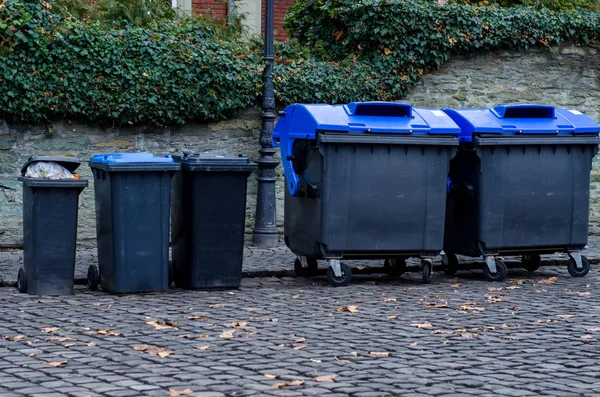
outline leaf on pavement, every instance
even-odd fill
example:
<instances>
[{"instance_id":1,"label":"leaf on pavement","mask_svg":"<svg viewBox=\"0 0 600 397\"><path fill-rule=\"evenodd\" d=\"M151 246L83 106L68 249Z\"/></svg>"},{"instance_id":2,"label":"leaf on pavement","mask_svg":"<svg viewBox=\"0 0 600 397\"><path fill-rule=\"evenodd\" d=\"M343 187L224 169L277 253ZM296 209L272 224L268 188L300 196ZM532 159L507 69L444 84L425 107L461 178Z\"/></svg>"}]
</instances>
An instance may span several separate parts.
<instances>
[{"instance_id":1,"label":"leaf on pavement","mask_svg":"<svg viewBox=\"0 0 600 397\"><path fill-rule=\"evenodd\" d=\"M249 317L249 321L266 322L277 322L280 320L276 318L257 317Z\"/></svg>"},{"instance_id":2,"label":"leaf on pavement","mask_svg":"<svg viewBox=\"0 0 600 397\"><path fill-rule=\"evenodd\" d=\"M540 280L539 283L544 284L553 284L557 282L558 281L558 277L551 277L547 279Z\"/></svg>"},{"instance_id":3,"label":"leaf on pavement","mask_svg":"<svg viewBox=\"0 0 600 397\"><path fill-rule=\"evenodd\" d=\"M32 353L27 356L31 358L36 356L36 354L34 353Z\"/></svg>"},{"instance_id":4,"label":"leaf on pavement","mask_svg":"<svg viewBox=\"0 0 600 397\"><path fill-rule=\"evenodd\" d=\"M585 328L586 331L591 332L600 332L600 327L593 327L589 328Z\"/></svg>"},{"instance_id":5,"label":"leaf on pavement","mask_svg":"<svg viewBox=\"0 0 600 397\"><path fill-rule=\"evenodd\" d=\"M293 350L301 350L307 348L307 346L303 345L297 345L293 347Z\"/></svg>"},{"instance_id":6,"label":"leaf on pavement","mask_svg":"<svg viewBox=\"0 0 600 397\"><path fill-rule=\"evenodd\" d=\"M334 382L334 378L335 378L338 376L334 374L330 374L328 375L324 375L313 378L313 381L317 382L330 383Z\"/></svg>"},{"instance_id":7,"label":"leaf on pavement","mask_svg":"<svg viewBox=\"0 0 600 397\"><path fill-rule=\"evenodd\" d=\"M121 333L114 332L110 329L105 329L107 330L89 331L88 334L92 334L108 336L113 336L117 337L119 336L123 336L123 334Z\"/></svg>"},{"instance_id":8,"label":"leaf on pavement","mask_svg":"<svg viewBox=\"0 0 600 397\"><path fill-rule=\"evenodd\" d=\"M591 292L578 292L576 293L580 296L591 296Z\"/></svg>"},{"instance_id":9,"label":"leaf on pavement","mask_svg":"<svg viewBox=\"0 0 600 397\"><path fill-rule=\"evenodd\" d=\"M89 342L91 343L87 343L87 346L91 347L95 347L98 345L94 342Z\"/></svg>"},{"instance_id":10,"label":"leaf on pavement","mask_svg":"<svg viewBox=\"0 0 600 397\"><path fill-rule=\"evenodd\" d=\"M154 330L171 329L177 329L176 326L180 324L176 322L167 321L169 320L161 321L154 320L150 321L146 321L145 324L150 325L154 327Z\"/></svg>"},{"instance_id":11,"label":"leaf on pavement","mask_svg":"<svg viewBox=\"0 0 600 397\"><path fill-rule=\"evenodd\" d=\"M189 395L193 393L193 391L189 388L184 389L182 390L178 390L169 388L168 396L175 397L185 395Z\"/></svg>"},{"instance_id":12,"label":"leaf on pavement","mask_svg":"<svg viewBox=\"0 0 600 397\"><path fill-rule=\"evenodd\" d=\"M503 300L501 296L495 295L487 295L486 297L486 301L490 303L496 303L503 302Z\"/></svg>"},{"instance_id":13,"label":"leaf on pavement","mask_svg":"<svg viewBox=\"0 0 600 397\"><path fill-rule=\"evenodd\" d=\"M277 375L269 374L264 374L264 376L270 379L274 379L277 378Z\"/></svg>"},{"instance_id":14,"label":"leaf on pavement","mask_svg":"<svg viewBox=\"0 0 600 397\"><path fill-rule=\"evenodd\" d=\"M380 299L384 302L396 302L397 300L398 299L394 298L385 297Z\"/></svg>"},{"instance_id":15,"label":"leaf on pavement","mask_svg":"<svg viewBox=\"0 0 600 397\"><path fill-rule=\"evenodd\" d=\"M551 319L541 319L536 321L538 323L550 323L554 321Z\"/></svg>"},{"instance_id":16,"label":"leaf on pavement","mask_svg":"<svg viewBox=\"0 0 600 397\"><path fill-rule=\"evenodd\" d=\"M449 308L447 302L441 303L427 302L425 301L421 303L426 307L435 308Z\"/></svg>"},{"instance_id":17,"label":"leaf on pavement","mask_svg":"<svg viewBox=\"0 0 600 397\"><path fill-rule=\"evenodd\" d=\"M503 290L505 288L501 287L488 287L488 291L491 292L498 292Z\"/></svg>"},{"instance_id":18,"label":"leaf on pavement","mask_svg":"<svg viewBox=\"0 0 600 397\"><path fill-rule=\"evenodd\" d=\"M180 339L182 338L187 339L191 339L192 337L192 335L190 334L181 334L183 335L178 335L173 338Z\"/></svg>"},{"instance_id":19,"label":"leaf on pavement","mask_svg":"<svg viewBox=\"0 0 600 397\"><path fill-rule=\"evenodd\" d=\"M293 386L300 386L304 385L305 381L303 380L293 380L295 381L287 382L283 382L277 383L273 386L279 388Z\"/></svg>"},{"instance_id":20,"label":"leaf on pavement","mask_svg":"<svg viewBox=\"0 0 600 397\"><path fill-rule=\"evenodd\" d=\"M427 322L423 323L413 323L409 325L418 328L430 328L434 325L431 324L433 323Z\"/></svg>"},{"instance_id":21,"label":"leaf on pavement","mask_svg":"<svg viewBox=\"0 0 600 397\"><path fill-rule=\"evenodd\" d=\"M231 339L233 338L233 334L237 331L234 329L230 329L232 330L225 330L218 336L223 339Z\"/></svg>"},{"instance_id":22,"label":"leaf on pavement","mask_svg":"<svg viewBox=\"0 0 600 397\"><path fill-rule=\"evenodd\" d=\"M450 284L450 287L453 288L458 288L462 285L459 283L457 284Z\"/></svg>"},{"instance_id":23,"label":"leaf on pavement","mask_svg":"<svg viewBox=\"0 0 600 397\"><path fill-rule=\"evenodd\" d=\"M143 352L152 355L157 355L161 357L162 358L164 358L172 354L174 354L175 353L167 349L149 345L143 344L144 345L139 345L133 346L134 350Z\"/></svg>"},{"instance_id":24,"label":"leaf on pavement","mask_svg":"<svg viewBox=\"0 0 600 397\"><path fill-rule=\"evenodd\" d=\"M352 361L345 359L340 359L334 356L334 360L337 362L346 363L353 363ZM318 362L322 362L319 360L315 361Z\"/></svg>"},{"instance_id":25,"label":"leaf on pavement","mask_svg":"<svg viewBox=\"0 0 600 397\"><path fill-rule=\"evenodd\" d=\"M463 333L460 335L464 338L469 338L467 339L473 338L473 335L475 334L469 333Z\"/></svg>"},{"instance_id":26,"label":"leaf on pavement","mask_svg":"<svg viewBox=\"0 0 600 397\"><path fill-rule=\"evenodd\" d=\"M54 327L49 327L47 328L43 328L41 331L45 333L52 333L56 332L60 330L60 328Z\"/></svg>"},{"instance_id":27,"label":"leaf on pavement","mask_svg":"<svg viewBox=\"0 0 600 397\"><path fill-rule=\"evenodd\" d=\"M453 334L453 331L439 330L433 330L431 333L435 335L440 334L445 335L449 334Z\"/></svg>"},{"instance_id":28,"label":"leaf on pavement","mask_svg":"<svg viewBox=\"0 0 600 397\"><path fill-rule=\"evenodd\" d=\"M300 295L295 295L291 297L294 299L299 299L300 297Z\"/></svg>"},{"instance_id":29,"label":"leaf on pavement","mask_svg":"<svg viewBox=\"0 0 600 397\"><path fill-rule=\"evenodd\" d=\"M584 335L580 337L581 339L586 340L593 339L593 335Z\"/></svg>"},{"instance_id":30,"label":"leaf on pavement","mask_svg":"<svg viewBox=\"0 0 600 397\"><path fill-rule=\"evenodd\" d=\"M48 362L45 364L55 367L60 367L65 365L69 362L67 361L57 361L53 362Z\"/></svg>"},{"instance_id":31,"label":"leaf on pavement","mask_svg":"<svg viewBox=\"0 0 600 397\"><path fill-rule=\"evenodd\" d=\"M202 316L198 315L196 316L188 316L188 318L186 319L193 321L202 321L206 319L206 316Z\"/></svg>"},{"instance_id":32,"label":"leaf on pavement","mask_svg":"<svg viewBox=\"0 0 600 397\"><path fill-rule=\"evenodd\" d=\"M221 307L221 305L219 304L213 304L209 305L209 309L210 308L216 309Z\"/></svg>"},{"instance_id":33,"label":"leaf on pavement","mask_svg":"<svg viewBox=\"0 0 600 397\"><path fill-rule=\"evenodd\" d=\"M15 336L4 336L3 338L4 340L17 341L27 338L25 335L17 335Z\"/></svg>"},{"instance_id":34,"label":"leaf on pavement","mask_svg":"<svg viewBox=\"0 0 600 397\"><path fill-rule=\"evenodd\" d=\"M68 343L63 346L67 348L77 345L76 344L76 343Z\"/></svg>"},{"instance_id":35,"label":"leaf on pavement","mask_svg":"<svg viewBox=\"0 0 600 397\"><path fill-rule=\"evenodd\" d=\"M354 313L359 311L357 307L358 306L345 306L337 308L338 313L339 312L345 312L345 311L349 312Z\"/></svg>"},{"instance_id":36,"label":"leaf on pavement","mask_svg":"<svg viewBox=\"0 0 600 397\"><path fill-rule=\"evenodd\" d=\"M520 310L520 307L514 306L512 307L506 308L505 310L511 311L515 311Z\"/></svg>"},{"instance_id":37,"label":"leaf on pavement","mask_svg":"<svg viewBox=\"0 0 600 397\"><path fill-rule=\"evenodd\" d=\"M558 315L557 317L565 319L568 319L573 317L573 315Z\"/></svg>"},{"instance_id":38,"label":"leaf on pavement","mask_svg":"<svg viewBox=\"0 0 600 397\"><path fill-rule=\"evenodd\" d=\"M193 348L204 351L204 350L208 350L210 346L211 345L198 346L200 345L193 345Z\"/></svg>"},{"instance_id":39,"label":"leaf on pavement","mask_svg":"<svg viewBox=\"0 0 600 397\"><path fill-rule=\"evenodd\" d=\"M75 339L68 337L48 337L50 338L45 338L45 340L46 342L51 341L59 341L57 342L71 341L75 340Z\"/></svg>"},{"instance_id":40,"label":"leaf on pavement","mask_svg":"<svg viewBox=\"0 0 600 397\"><path fill-rule=\"evenodd\" d=\"M248 325L247 322L243 321L238 321L233 323L229 326L232 328L241 327L246 327Z\"/></svg>"},{"instance_id":41,"label":"leaf on pavement","mask_svg":"<svg viewBox=\"0 0 600 397\"><path fill-rule=\"evenodd\" d=\"M519 289L522 287L518 286L509 286L505 288L508 290L512 290Z\"/></svg>"},{"instance_id":42,"label":"leaf on pavement","mask_svg":"<svg viewBox=\"0 0 600 397\"><path fill-rule=\"evenodd\" d=\"M370 355L379 356L389 356L392 354L389 352L369 352Z\"/></svg>"},{"instance_id":43,"label":"leaf on pavement","mask_svg":"<svg viewBox=\"0 0 600 397\"><path fill-rule=\"evenodd\" d=\"M394 316L388 316L387 318L391 320L396 319L397 319L397 316L393 315Z\"/></svg>"},{"instance_id":44,"label":"leaf on pavement","mask_svg":"<svg viewBox=\"0 0 600 397\"><path fill-rule=\"evenodd\" d=\"M482 307L478 306L476 302L467 302L461 306L461 310L466 311L470 310L475 311L484 311L486 307Z\"/></svg>"}]
</instances>

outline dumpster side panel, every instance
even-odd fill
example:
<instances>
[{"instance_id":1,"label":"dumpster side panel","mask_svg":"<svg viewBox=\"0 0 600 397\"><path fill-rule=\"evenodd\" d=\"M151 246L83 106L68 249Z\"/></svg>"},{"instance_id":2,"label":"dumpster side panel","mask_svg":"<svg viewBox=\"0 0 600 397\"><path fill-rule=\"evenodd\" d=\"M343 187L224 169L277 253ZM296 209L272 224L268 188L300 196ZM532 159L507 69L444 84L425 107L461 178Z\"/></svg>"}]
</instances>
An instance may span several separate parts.
<instances>
[{"instance_id":1,"label":"dumpster side panel","mask_svg":"<svg viewBox=\"0 0 600 397\"><path fill-rule=\"evenodd\" d=\"M455 148L451 146L440 146L424 144L370 144L346 142L334 143L321 143L324 159L322 199L322 241L328 251L376 253L400 253L424 255L437 254L442 248L446 193L446 182L449 160Z\"/></svg>"},{"instance_id":2,"label":"dumpster side panel","mask_svg":"<svg viewBox=\"0 0 600 397\"><path fill-rule=\"evenodd\" d=\"M24 211L24 265L27 277L28 293L35 295L70 295L73 291L73 280L75 265L76 237L77 232L78 198L83 187L30 187L25 184L23 193Z\"/></svg>"},{"instance_id":3,"label":"dumpster side panel","mask_svg":"<svg viewBox=\"0 0 600 397\"><path fill-rule=\"evenodd\" d=\"M106 171L96 168L92 168L94 175L94 186L96 217L98 260L101 283L103 290L110 291L114 291L114 239L113 235L114 227L114 216L112 210L113 187L111 181L113 176Z\"/></svg>"},{"instance_id":4,"label":"dumpster side panel","mask_svg":"<svg viewBox=\"0 0 600 397\"><path fill-rule=\"evenodd\" d=\"M478 196L480 201L479 214L479 240L482 253L508 252L512 249L546 249L559 251L566 249L581 249L587 244L590 171L595 149L593 145L573 145L566 143L553 145L539 145L535 144L480 146L478 150L481 161L481 184Z\"/></svg>"}]
</instances>

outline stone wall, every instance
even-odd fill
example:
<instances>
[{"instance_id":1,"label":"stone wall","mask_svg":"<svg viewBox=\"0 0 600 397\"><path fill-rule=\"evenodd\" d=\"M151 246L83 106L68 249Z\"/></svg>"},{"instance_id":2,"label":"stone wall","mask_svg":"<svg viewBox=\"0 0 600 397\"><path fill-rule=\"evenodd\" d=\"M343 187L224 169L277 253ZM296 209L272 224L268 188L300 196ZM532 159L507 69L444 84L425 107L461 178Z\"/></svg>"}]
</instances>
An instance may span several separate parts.
<instances>
[{"instance_id":1,"label":"stone wall","mask_svg":"<svg viewBox=\"0 0 600 397\"><path fill-rule=\"evenodd\" d=\"M260 126L259 111L250 108L238 118L217 123L201 124L190 123L181 128L143 128L137 127L102 129L65 121L52 124L50 128L42 126L9 125L0 121L0 247L19 247L22 240L21 187L18 179L20 166L33 154L73 155L82 159L81 176L90 179L90 185L82 194L80 202L79 244L94 246L95 230L93 183L87 161L94 153L126 151L148 151L158 154L184 151L222 151L245 154L254 159L258 157L257 145ZM427 74L405 99L416 106L433 107L487 107L505 103L542 103L581 110L600 123L600 57L597 47L565 46L548 50L532 48L526 52L503 51L472 57L455 57L439 70ZM591 220L593 233L600 234L600 156L595 161L592 176ZM253 225L256 187L255 176L250 176L246 225L249 234ZM279 182L277 186L278 220L281 227L283 215L283 195L282 170L278 167Z\"/></svg>"}]
</instances>

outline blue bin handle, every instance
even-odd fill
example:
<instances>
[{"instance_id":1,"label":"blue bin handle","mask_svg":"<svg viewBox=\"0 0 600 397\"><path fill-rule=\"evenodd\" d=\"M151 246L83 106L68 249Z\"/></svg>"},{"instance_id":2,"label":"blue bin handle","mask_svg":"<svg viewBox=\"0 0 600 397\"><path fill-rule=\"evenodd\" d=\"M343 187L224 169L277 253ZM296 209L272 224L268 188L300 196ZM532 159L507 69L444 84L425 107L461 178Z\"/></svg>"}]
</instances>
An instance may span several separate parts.
<instances>
[{"instance_id":1,"label":"blue bin handle","mask_svg":"<svg viewBox=\"0 0 600 397\"><path fill-rule=\"evenodd\" d=\"M512 119L516 118L523 119L552 119L556 118L555 107L549 105L527 104L519 104L515 105L504 105L495 107L490 111L499 118L504 119Z\"/></svg>"}]
</instances>

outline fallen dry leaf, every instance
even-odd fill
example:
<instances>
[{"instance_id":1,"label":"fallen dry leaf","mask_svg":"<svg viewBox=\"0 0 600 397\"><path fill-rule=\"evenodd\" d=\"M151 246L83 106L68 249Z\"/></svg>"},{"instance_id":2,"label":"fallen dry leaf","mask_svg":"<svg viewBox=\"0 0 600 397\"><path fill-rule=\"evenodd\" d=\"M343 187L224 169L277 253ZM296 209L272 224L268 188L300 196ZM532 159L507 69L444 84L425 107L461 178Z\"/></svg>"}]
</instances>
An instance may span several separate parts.
<instances>
[{"instance_id":1,"label":"fallen dry leaf","mask_svg":"<svg viewBox=\"0 0 600 397\"><path fill-rule=\"evenodd\" d=\"M89 342L91 343L87 343L87 346L92 347L94 347L98 345L94 342Z\"/></svg>"},{"instance_id":2,"label":"fallen dry leaf","mask_svg":"<svg viewBox=\"0 0 600 397\"><path fill-rule=\"evenodd\" d=\"M501 296L493 295L487 295L486 297L486 301L492 303L496 303L503 302L503 300Z\"/></svg>"},{"instance_id":3,"label":"fallen dry leaf","mask_svg":"<svg viewBox=\"0 0 600 397\"><path fill-rule=\"evenodd\" d=\"M154 346L143 344L144 345L139 345L133 346L134 350L144 352L151 355L157 355L161 357L162 358L164 358L172 354L174 354L174 352L170 351L170 350Z\"/></svg>"},{"instance_id":4,"label":"fallen dry leaf","mask_svg":"<svg viewBox=\"0 0 600 397\"><path fill-rule=\"evenodd\" d=\"M510 307L504 310L512 311L516 311L520 309L520 307L514 306L512 307Z\"/></svg>"},{"instance_id":5,"label":"fallen dry leaf","mask_svg":"<svg viewBox=\"0 0 600 397\"><path fill-rule=\"evenodd\" d=\"M190 316L186 319L193 321L202 321L206 319L206 316Z\"/></svg>"},{"instance_id":6,"label":"fallen dry leaf","mask_svg":"<svg viewBox=\"0 0 600 397\"><path fill-rule=\"evenodd\" d=\"M191 339L192 337L192 335L190 334L181 334L183 335L178 335L173 338L179 339L183 338L187 339Z\"/></svg>"},{"instance_id":7,"label":"fallen dry leaf","mask_svg":"<svg viewBox=\"0 0 600 397\"><path fill-rule=\"evenodd\" d=\"M407 346L411 347L415 347L419 344L416 342L410 344Z\"/></svg>"},{"instance_id":8,"label":"fallen dry leaf","mask_svg":"<svg viewBox=\"0 0 600 397\"><path fill-rule=\"evenodd\" d=\"M303 345L296 345L298 346L294 346L293 349L294 350L301 350L307 348L307 346Z\"/></svg>"},{"instance_id":9,"label":"fallen dry leaf","mask_svg":"<svg viewBox=\"0 0 600 397\"><path fill-rule=\"evenodd\" d=\"M398 299L394 298L385 297L380 299L384 302L396 302L397 300Z\"/></svg>"},{"instance_id":10,"label":"fallen dry leaf","mask_svg":"<svg viewBox=\"0 0 600 397\"><path fill-rule=\"evenodd\" d=\"M238 321L233 323L229 326L232 328L241 327L246 327L248 325L247 322L243 321Z\"/></svg>"},{"instance_id":11,"label":"fallen dry leaf","mask_svg":"<svg viewBox=\"0 0 600 397\"><path fill-rule=\"evenodd\" d=\"M329 383L334 382L334 378L338 377L336 376L338 375L332 374L328 375L318 376L312 379L316 382L320 382Z\"/></svg>"},{"instance_id":12,"label":"fallen dry leaf","mask_svg":"<svg viewBox=\"0 0 600 397\"><path fill-rule=\"evenodd\" d=\"M349 312L354 313L359 311L357 307L358 306L345 306L337 308L337 311L340 312L348 311Z\"/></svg>"},{"instance_id":13,"label":"fallen dry leaf","mask_svg":"<svg viewBox=\"0 0 600 397\"><path fill-rule=\"evenodd\" d=\"M196 349L204 351L204 350L208 350L210 346L211 345L208 345L200 346L196 345L191 346Z\"/></svg>"},{"instance_id":14,"label":"fallen dry leaf","mask_svg":"<svg viewBox=\"0 0 600 397\"><path fill-rule=\"evenodd\" d=\"M352 361L345 359L340 359L334 356L334 360L337 362L346 363L353 363ZM321 362L319 359L318 362Z\"/></svg>"},{"instance_id":15,"label":"fallen dry leaf","mask_svg":"<svg viewBox=\"0 0 600 397\"><path fill-rule=\"evenodd\" d=\"M225 339L231 339L233 338L233 334L237 331L234 329L230 329L232 330L224 330L219 336L220 338Z\"/></svg>"},{"instance_id":16,"label":"fallen dry leaf","mask_svg":"<svg viewBox=\"0 0 600 397\"><path fill-rule=\"evenodd\" d=\"M51 341L56 341L60 342L69 341L75 340L75 339L68 337L48 337L50 338L45 338L45 340L46 342Z\"/></svg>"},{"instance_id":17,"label":"fallen dry leaf","mask_svg":"<svg viewBox=\"0 0 600 397\"><path fill-rule=\"evenodd\" d=\"M392 354L389 352L369 352L370 355L379 356L389 356Z\"/></svg>"},{"instance_id":18,"label":"fallen dry leaf","mask_svg":"<svg viewBox=\"0 0 600 397\"><path fill-rule=\"evenodd\" d=\"M295 295L291 297L294 299L299 299L300 297L300 295Z\"/></svg>"},{"instance_id":19,"label":"fallen dry leaf","mask_svg":"<svg viewBox=\"0 0 600 397\"><path fill-rule=\"evenodd\" d=\"M522 287L518 286L509 286L505 288L508 290L512 290L519 289Z\"/></svg>"},{"instance_id":20,"label":"fallen dry leaf","mask_svg":"<svg viewBox=\"0 0 600 397\"><path fill-rule=\"evenodd\" d=\"M568 289L563 289L563 293L564 292L570 293L568 292L574 292L572 290L567 288Z\"/></svg>"},{"instance_id":21,"label":"fallen dry leaf","mask_svg":"<svg viewBox=\"0 0 600 397\"><path fill-rule=\"evenodd\" d=\"M460 282L459 284L450 284L450 287L453 288L457 288L461 286Z\"/></svg>"},{"instance_id":22,"label":"fallen dry leaf","mask_svg":"<svg viewBox=\"0 0 600 397\"><path fill-rule=\"evenodd\" d=\"M45 333L51 333L56 332L60 330L60 328L52 327L48 327L50 328L43 328L41 331Z\"/></svg>"},{"instance_id":23,"label":"fallen dry leaf","mask_svg":"<svg viewBox=\"0 0 600 397\"><path fill-rule=\"evenodd\" d=\"M154 326L154 330L171 329L177 329L176 326L180 324L177 322L172 322L167 320L160 322L156 320L151 320L153 321L146 321L145 324Z\"/></svg>"},{"instance_id":24,"label":"fallen dry leaf","mask_svg":"<svg viewBox=\"0 0 600 397\"><path fill-rule=\"evenodd\" d=\"M580 337L582 338L580 339L593 339L593 335L584 335Z\"/></svg>"},{"instance_id":25,"label":"fallen dry leaf","mask_svg":"<svg viewBox=\"0 0 600 397\"><path fill-rule=\"evenodd\" d=\"M57 361L53 362L48 362L45 364L55 367L60 367L67 364L69 362L67 361Z\"/></svg>"},{"instance_id":26,"label":"fallen dry leaf","mask_svg":"<svg viewBox=\"0 0 600 397\"><path fill-rule=\"evenodd\" d=\"M503 290L505 288L501 287L488 287L488 291L491 292L498 292Z\"/></svg>"},{"instance_id":27,"label":"fallen dry leaf","mask_svg":"<svg viewBox=\"0 0 600 397\"><path fill-rule=\"evenodd\" d=\"M589 328L585 328L586 331L591 332L600 332L600 327L593 327Z\"/></svg>"},{"instance_id":28,"label":"fallen dry leaf","mask_svg":"<svg viewBox=\"0 0 600 397\"><path fill-rule=\"evenodd\" d=\"M175 397L179 396L192 394L194 392L189 388L187 388L182 390L178 390L169 388L168 396Z\"/></svg>"},{"instance_id":29,"label":"fallen dry leaf","mask_svg":"<svg viewBox=\"0 0 600 397\"><path fill-rule=\"evenodd\" d=\"M295 340L296 343L301 343L306 341L306 338L302 337Z\"/></svg>"},{"instance_id":30,"label":"fallen dry leaf","mask_svg":"<svg viewBox=\"0 0 600 397\"><path fill-rule=\"evenodd\" d=\"M409 325L415 327L420 328L429 328L433 326L432 323L428 322L424 322L426 323L413 323Z\"/></svg>"},{"instance_id":31,"label":"fallen dry leaf","mask_svg":"<svg viewBox=\"0 0 600 397\"><path fill-rule=\"evenodd\" d=\"M274 379L277 378L277 375L269 374L264 374L264 376L270 379Z\"/></svg>"},{"instance_id":32,"label":"fallen dry leaf","mask_svg":"<svg viewBox=\"0 0 600 397\"><path fill-rule=\"evenodd\" d=\"M550 323L554 321L551 319L541 319L536 321L538 323Z\"/></svg>"},{"instance_id":33,"label":"fallen dry leaf","mask_svg":"<svg viewBox=\"0 0 600 397\"><path fill-rule=\"evenodd\" d=\"M287 382L283 382L277 383L273 386L279 388L293 386L299 386L304 385L305 381L303 380L293 380L295 381Z\"/></svg>"},{"instance_id":34,"label":"fallen dry leaf","mask_svg":"<svg viewBox=\"0 0 600 397\"><path fill-rule=\"evenodd\" d=\"M572 315L560 315L556 316L564 319L572 318L574 316Z\"/></svg>"},{"instance_id":35,"label":"fallen dry leaf","mask_svg":"<svg viewBox=\"0 0 600 397\"><path fill-rule=\"evenodd\" d=\"M439 330L433 330L431 333L435 335L438 334L453 334L453 331Z\"/></svg>"},{"instance_id":36,"label":"fallen dry leaf","mask_svg":"<svg viewBox=\"0 0 600 397\"><path fill-rule=\"evenodd\" d=\"M213 308L216 309L221 307L221 305L219 304L213 304L209 305L209 308Z\"/></svg>"},{"instance_id":37,"label":"fallen dry leaf","mask_svg":"<svg viewBox=\"0 0 600 397\"><path fill-rule=\"evenodd\" d=\"M316 359L311 359L311 361L316 363L320 363L323 361ZM340 361L336 358L338 357L334 357L335 360L338 361Z\"/></svg>"},{"instance_id":38,"label":"fallen dry leaf","mask_svg":"<svg viewBox=\"0 0 600 397\"><path fill-rule=\"evenodd\" d=\"M441 303L435 303L423 301L422 304L427 307L434 308L447 308L450 306L448 306L447 302Z\"/></svg>"},{"instance_id":39,"label":"fallen dry leaf","mask_svg":"<svg viewBox=\"0 0 600 397\"><path fill-rule=\"evenodd\" d=\"M15 336L4 336L3 338L4 340L17 341L27 338L25 335L17 335Z\"/></svg>"},{"instance_id":40,"label":"fallen dry leaf","mask_svg":"<svg viewBox=\"0 0 600 397\"><path fill-rule=\"evenodd\" d=\"M578 292L577 294L580 296L591 296L591 292Z\"/></svg>"},{"instance_id":41,"label":"fallen dry leaf","mask_svg":"<svg viewBox=\"0 0 600 397\"><path fill-rule=\"evenodd\" d=\"M469 333L462 333L461 336L465 338L473 338L473 334Z\"/></svg>"},{"instance_id":42,"label":"fallen dry leaf","mask_svg":"<svg viewBox=\"0 0 600 397\"><path fill-rule=\"evenodd\" d=\"M395 316L388 316L387 318L391 320L393 319L397 319L397 316L393 315Z\"/></svg>"},{"instance_id":43,"label":"fallen dry leaf","mask_svg":"<svg viewBox=\"0 0 600 397\"><path fill-rule=\"evenodd\" d=\"M63 346L67 348L77 345L76 344L76 343L68 343Z\"/></svg>"},{"instance_id":44,"label":"fallen dry leaf","mask_svg":"<svg viewBox=\"0 0 600 397\"><path fill-rule=\"evenodd\" d=\"M30 353L28 357L30 357L31 358L36 356L36 354L35 353L31 353L31 355Z\"/></svg>"},{"instance_id":45,"label":"fallen dry leaf","mask_svg":"<svg viewBox=\"0 0 600 397\"><path fill-rule=\"evenodd\" d=\"M475 302L467 302L461 306L461 309L464 311L472 310L475 311L484 311L486 307L481 307L476 305L478 304Z\"/></svg>"},{"instance_id":46,"label":"fallen dry leaf","mask_svg":"<svg viewBox=\"0 0 600 397\"><path fill-rule=\"evenodd\" d=\"M107 330L89 331L88 334L92 334L108 336L113 336L117 337L119 336L123 336L123 334L121 333L114 332L110 329L105 329Z\"/></svg>"},{"instance_id":47,"label":"fallen dry leaf","mask_svg":"<svg viewBox=\"0 0 600 397\"><path fill-rule=\"evenodd\" d=\"M537 281L542 284L553 284L557 282L558 281L558 277L549 277L551 278L540 280L541 281Z\"/></svg>"}]
</instances>

